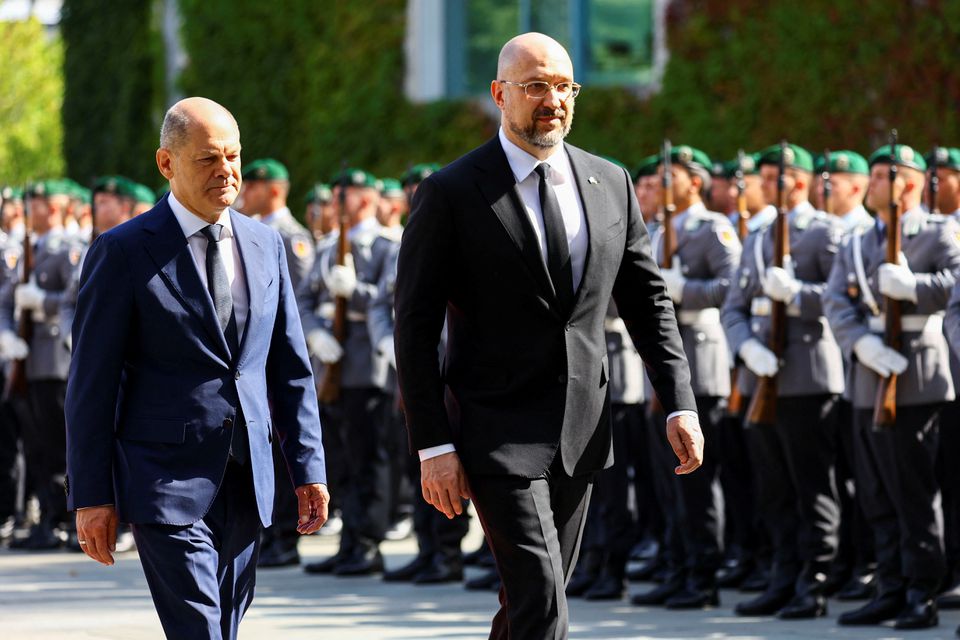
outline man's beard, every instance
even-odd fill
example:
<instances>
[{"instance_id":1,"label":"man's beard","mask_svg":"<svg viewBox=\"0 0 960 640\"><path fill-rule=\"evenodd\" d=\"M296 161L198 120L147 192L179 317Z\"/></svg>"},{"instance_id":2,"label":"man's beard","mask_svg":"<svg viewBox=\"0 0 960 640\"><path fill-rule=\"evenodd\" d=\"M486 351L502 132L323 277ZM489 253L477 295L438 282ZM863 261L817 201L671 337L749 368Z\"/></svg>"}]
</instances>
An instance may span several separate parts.
<instances>
[{"instance_id":1,"label":"man's beard","mask_svg":"<svg viewBox=\"0 0 960 640\"><path fill-rule=\"evenodd\" d=\"M569 104L565 109L538 109L533 113L531 121L525 128L510 120L509 124L511 131L530 145L541 148L552 148L558 146L571 131L573 116L573 105ZM561 118L562 126L560 130L554 129L544 132L539 131L537 118L548 116L555 116Z\"/></svg>"}]
</instances>

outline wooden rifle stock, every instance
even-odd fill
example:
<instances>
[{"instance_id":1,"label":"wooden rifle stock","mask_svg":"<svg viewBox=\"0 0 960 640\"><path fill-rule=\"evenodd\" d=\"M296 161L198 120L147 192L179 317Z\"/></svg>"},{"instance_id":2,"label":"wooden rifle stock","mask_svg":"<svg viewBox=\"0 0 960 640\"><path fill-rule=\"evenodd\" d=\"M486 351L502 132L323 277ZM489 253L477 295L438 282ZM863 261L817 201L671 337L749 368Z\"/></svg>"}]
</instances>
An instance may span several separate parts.
<instances>
[{"instance_id":1,"label":"wooden rifle stock","mask_svg":"<svg viewBox=\"0 0 960 640\"><path fill-rule=\"evenodd\" d=\"M783 268L789 256L789 229L785 182L785 157L788 148L785 141L782 141L779 162L778 191L778 209L775 228L773 266ZM776 408L778 392L778 374L771 376L758 378L757 385L749 406L746 419L748 423L759 425L774 425L776 421ZM786 345L786 304L780 301L771 300L770 331L768 346L778 360L782 359ZM763 240L758 236L757 241Z\"/></svg>"},{"instance_id":2,"label":"wooden rifle stock","mask_svg":"<svg viewBox=\"0 0 960 640\"><path fill-rule=\"evenodd\" d=\"M743 245L749 231L747 224L750 215L746 205L744 166L744 153L742 149L738 151L738 163L735 175L735 182L737 190L737 228L739 239ZM727 402L727 416L739 416L744 409L744 400L738 384L739 369L735 367L731 371L730 381L731 389Z\"/></svg>"},{"instance_id":3,"label":"wooden rifle stock","mask_svg":"<svg viewBox=\"0 0 960 640\"><path fill-rule=\"evenodd\" d=\"M351 251L351 247L349 239L350 221L345 205L345 199L348 182L344 162L344 169L341 174L340 187L338 198L338 209L339 233L337 245L337 265L342 266L346 264ZM341 361L325 365L324 375L318 389L318 401L323 404L333 404L339 399L341 390L342 368ZM332 330L333 336L341 345L345 345L347 334L347 313L348 299L338 296L335 300L335 307Z\"/></svg>"},{"instance_id":4,"label":"wooden rifle stock","mask_svg":"<svg viewBox=\"0 0 960 640\"><path fill-rule=\"evenodd\" d=\"M672 189L672 164L671 160L672 148L671 142L667 138L664 142L661 157L662 174L661 178L662 196L661 226L662 230L661 237L661 250L658 263L661 269L670 269L673 265L673 258L676 251L676 235L673 223L673 218L675 211L675 207ZM664 413L663 406L655 392L650 400L649 411L651 415L659 415Z\"/></svg>"},{"instance_id":5,"label":"wooden rifle stock","mask_svg":"<svg viewBox=\"0 0 960 640\"><path fill-rule=\"evenodd\" d=\"M887 229L886 263L898 265L901 251L900 210L894 188L898 172L897 161L897 133L895 129L890 133L890 167L889 172L890 194L890 211ZM892 373L889 377L881 379L875 400L873 421L875 428L891 428L896 424L897 410L896 398L897 394L897 375ZM884 306L885 318L884 342L887 347L900 352L902 345L902 310L901 301L886 297Z\"/></svg>"}]
</instances>

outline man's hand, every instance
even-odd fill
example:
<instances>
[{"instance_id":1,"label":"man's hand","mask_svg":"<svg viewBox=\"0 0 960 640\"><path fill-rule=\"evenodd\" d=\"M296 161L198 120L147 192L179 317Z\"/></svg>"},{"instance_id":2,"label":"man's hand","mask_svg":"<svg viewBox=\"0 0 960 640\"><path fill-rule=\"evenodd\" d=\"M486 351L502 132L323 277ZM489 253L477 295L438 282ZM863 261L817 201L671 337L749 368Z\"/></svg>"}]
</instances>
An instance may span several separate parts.
<instances>
[{"instance_id":1,"label":"man's hand","mask_svg":"<svg viewBox=\"0 0 960 640\"><path fill-rule=\"evenodd\" d=\"M340 361L343 356L343 348L333 335L323 329L315 329L308 334L306 340L310 353L315 356L324 364L332 364Z\"/></svg>"},{"instance_id":2,"label":"man's hand","mask_svg":"<svg viewBox=\"0 0 960 640\"><path fill-rule=\"evenodd\" d=\"M0 357L12 360L20 360L26 358L29 353L29 348L25 341L20 338L17 334L10 330L4 330L0 332Z\"/></svg>"},{"instance_id":3,"label":"man's hand","mask_svg":"<svg viewBox=\"0 0 960 640\"><path fill-rule=\"evenodd\" d=\"M793 301L802 289L802 282L793 277L787 270L779 267L771 267L767 269L763 284L764 293L770 298L788 304Z\"/></svg>"},{"instance_id":4,"label":"man's hand","mask_svg":"<svg viewBox=\"0 0 960 640\"><path fill-rule=\"evenodd\" d=\"M769 377L775 375L779 368L779 363L775 354L762 344L756 338L749 338L740 346L739 355L745 365L751 372L760 377Z\"/></svg>"},{"instance_id":5,"label":"man's hand","mask_svg":"<svg viewBox=\"0 0 960 640\"><path fill-rule=\"evenodd\" d=\"M421 461L421 480L422 492L424 500L446 515L449 520L463 512L463 505L460 498L466 499L470 497L466 476L458 456L455 452L451 452Z\"/></svg>"},{"instance_id":6,"label":"man's hand","mask_svg":"<svg viewBox=\"0 0 960 640\"><path fill-rule=\"evenodd\" d=\"M109 566L115 564L111 552L115 551L118 520L114 506L98 506L76 510L76 521L77 535L82 549L88 556L102 564Z\"/></svg>"},{"instance_id":7,"label":"man's hand","mask_svg":"<svg viewBox=\"0 0 960 640\"><path fill-rule=\"evenodd\" d=\"M679 257L674 257L673 265L671 268L662 270L661 275L665 283L668 294L675 304L681 304L683 296L683 290L686 283L686 278L684 277L680 263Z\"/></svg>"},{"instance_id":8,"label":"man's hand","mask_svg":"<svg viewBox=\"0 0 960 640\"><path fill-rule=\"evenodd\" d=\"M666 427L666 433L668 441L681 464L675 468L675 473L679 475L689 474L702 465L704 451L704 440L698 418L691 415L683 414L668 420Z\"/></svg>"},{"instance_id":9,"label":"man's hand","mask_svg":"<svg viewBox=\"0 0 960 640\"><path fill-rule=\"evenodd\" d=\"M300 534L305 535L311 534L319 530L327 520L330 496L326 485L317 483L298 486L295 491L298 501L298 509L299 517L297 529Z\"/></svg>"}]
</instances>

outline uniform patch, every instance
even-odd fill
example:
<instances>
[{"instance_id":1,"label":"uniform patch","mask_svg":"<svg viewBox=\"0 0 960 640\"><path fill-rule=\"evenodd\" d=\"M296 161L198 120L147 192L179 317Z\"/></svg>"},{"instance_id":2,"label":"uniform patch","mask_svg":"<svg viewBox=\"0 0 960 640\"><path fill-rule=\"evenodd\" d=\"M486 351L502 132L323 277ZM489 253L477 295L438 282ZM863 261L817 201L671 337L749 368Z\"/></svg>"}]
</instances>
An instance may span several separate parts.
<instances>
[{"instance_id":1,"label":"uniform patch","mask_svg":"<svg viewBox=\"0 0 960 640\"><path fill-rule=\"evenodd\" d=\"M734 247L737 243L737 237L732 228L723 227L717 230L717 235L721 244L728 247Z\"/></svg>"},{"instance_id":2,"label":"uniform patch","mask_svg":"<svg viewBox=\"0 0 960 640\"><path fill-rule=\"evenodd\" d=\"M292 245L292 250L295 256L302 259L308 255L309 251L309 244L307 241L298 238L293 240Z\"/></svg>"},{"instance_id":3,"label":"uniform patch","mask_svg":"<svg viewBox=\"0 0 960 640\"><path fill-rule=\"evenodd\" d=\"M954 243L958 246L960 246L960 230L958 230L953 232L952 236Z\"/></svg>"},{"instance_id":4,"label":"uniform patch","mask_svg":"<svg viewBox=\"0 0 960 640\"><path fill-rule=\"evenodd\" d=\"M19 261L19 252L15 250L10 249L5 251L3 255L4 261L8 269L12 270L15 269Z\"/></svg>"}]
</instances>

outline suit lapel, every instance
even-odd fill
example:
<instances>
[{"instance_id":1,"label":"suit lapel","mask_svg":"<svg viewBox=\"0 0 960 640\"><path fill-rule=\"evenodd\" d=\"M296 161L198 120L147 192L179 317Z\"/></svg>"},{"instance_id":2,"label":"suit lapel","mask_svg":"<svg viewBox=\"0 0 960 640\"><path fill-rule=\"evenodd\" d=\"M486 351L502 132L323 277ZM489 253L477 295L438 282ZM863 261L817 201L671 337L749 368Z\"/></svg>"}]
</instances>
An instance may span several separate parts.
<instances>
[{"instance_id":1,"label":"suit lapel","mask_svg":"<svg viewBox=\"0 0 960 640\"><path fill-rule=\"evenodd\" d=\"M601 230L606 228L603 217L606 210L606 202L605 187L591 172L589 156L578 149L569 145L565 144L568 155L582 203L589 238L588 249L580 284L575 296L574 308L580 303L589 287L589 278L594 267L594 263L602 254L602 243L606 239L602 237Z\"/></svg>"},{"instance_id":2,"label":"suit lapel","mask_svg":"<svg viewBox=\"0 0 960 640\"><path fill-rule=\"evenodd\" d=\"M500 143L499 138L495 137L484 146L486 152L478 162L477 167L483 171L484 175L478 178L478 186L512 241L520 252L529 272L545 296L556 309L558 302L543 259L540 247L516 186L516 181Z\"/></svg>"},{"instance_id":3,"label":"suit lapel","mask_svg":"<svg viewBox=\"0 0 960 640\"><path fill-rule=\"evenodd\" d=\"M253 233L251 229L244 225L245 220L239 220L243 216L231 209L230 213L234 236L243 270L249 303L247 319L239 342L241 354L244 349L247 337L253 329L252 325L258 321L262 313L265 293L268 285L268 272L265 267L264 250L259 241Z\"/></svg>"},{"instance_id":4,"label":"suit lapel","mask_svg":"<svg viewBox=\"0 0 960 640\"><path fill-rule=\"evenodd\" d=\"M182 304L200 320L213 342L224 356L229 355L229 349L218 322L212 300L201 280L189 245L177 220L165 199L153 220L144 226L148 234L143 247L158 266L161 274L167 284L180 300Z\"/></svg>"}]
</instances>

